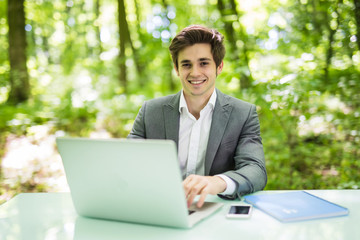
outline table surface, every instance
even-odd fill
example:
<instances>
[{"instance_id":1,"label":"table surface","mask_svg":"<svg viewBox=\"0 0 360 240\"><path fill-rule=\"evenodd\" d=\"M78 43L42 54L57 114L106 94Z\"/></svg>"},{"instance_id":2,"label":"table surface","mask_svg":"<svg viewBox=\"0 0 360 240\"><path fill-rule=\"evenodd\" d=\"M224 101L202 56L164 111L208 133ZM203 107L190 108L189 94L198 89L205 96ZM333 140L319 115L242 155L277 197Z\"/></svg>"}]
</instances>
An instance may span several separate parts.
<instances>
[{"instance_id":1,"label":"table surface","mask_svg":"<svg viewBox=\"0 0 360 240\"><path fill-rule=\"evenodd\" d=\"M44 239L48 240L57 239L84 239L88 240L95 239L170 239L174 240L195 239L241 239L262 240L273 239L280 240L284 239L288 240L305 239L327 240L334 239L339 240L360 239L360 190L309 190L310 193L348 208L351 213L347 216L298 222L292 223L282 223L254 207L251 219L227 219L226 214L231 204L241 202L223 200L215 196L208 196L206 201L223 202L224 206L214 214L196 225L191 229L178 229L120 222L91 219L78 216L72 202L70 193L22 193L0 206L0 239L8 240L13 239ZM263 191L254 194L270 194L285 191Z\"/></svg>"}]
</instances>

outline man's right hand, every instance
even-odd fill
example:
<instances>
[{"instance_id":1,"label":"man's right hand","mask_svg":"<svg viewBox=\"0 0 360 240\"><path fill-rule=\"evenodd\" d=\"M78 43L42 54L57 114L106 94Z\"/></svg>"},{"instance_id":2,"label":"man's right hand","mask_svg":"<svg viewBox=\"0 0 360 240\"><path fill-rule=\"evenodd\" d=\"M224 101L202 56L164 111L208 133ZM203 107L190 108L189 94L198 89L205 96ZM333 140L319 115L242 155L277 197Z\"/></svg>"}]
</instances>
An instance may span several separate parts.
<instances>
[{"instance_id":1,"label":"man's right hand","mask_svg":"<svg viewBox=\"0 0 360 240\"><path fill-rule=\"evenodd\" d=\"M193 175L189 175L183 182L183 187L184 189L188 207L193 203L194 198L198 195L200 195L200 197L196 205L200 208L203 206L206 196L209 194L215 195L225 191L226 187L227 187L226 183L221 177L215 176L207 176Z\"/></svg>"}]
</instances>

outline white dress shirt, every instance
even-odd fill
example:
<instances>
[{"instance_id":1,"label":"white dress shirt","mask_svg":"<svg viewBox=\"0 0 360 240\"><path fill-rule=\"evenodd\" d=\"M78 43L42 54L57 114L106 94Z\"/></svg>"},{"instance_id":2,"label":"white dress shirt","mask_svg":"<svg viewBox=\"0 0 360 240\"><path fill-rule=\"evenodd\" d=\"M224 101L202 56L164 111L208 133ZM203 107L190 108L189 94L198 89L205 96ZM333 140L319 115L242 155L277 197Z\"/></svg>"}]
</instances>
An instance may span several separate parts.
<instances>
[{"instance_id":1,"label":"white dress shirt","mask_svg":"<svg viewBox=\"0 0 360 240\"><path fill-rule=\"evenodd\" d=\"M213 112L217 97L215 89L206 106L201 110L199 119L197 119L189 112L185 98L182 90L181 94L179 106L180 117L179 138L179 143L178 156L182 173L184 179L192 174L205 176L205 158L209 136ZM225 175L220 174L219 176L226 182L227 186L226 190L220 194L229 195L235 192L236 185L234 181Z\"/></svg>"}]
</instances>

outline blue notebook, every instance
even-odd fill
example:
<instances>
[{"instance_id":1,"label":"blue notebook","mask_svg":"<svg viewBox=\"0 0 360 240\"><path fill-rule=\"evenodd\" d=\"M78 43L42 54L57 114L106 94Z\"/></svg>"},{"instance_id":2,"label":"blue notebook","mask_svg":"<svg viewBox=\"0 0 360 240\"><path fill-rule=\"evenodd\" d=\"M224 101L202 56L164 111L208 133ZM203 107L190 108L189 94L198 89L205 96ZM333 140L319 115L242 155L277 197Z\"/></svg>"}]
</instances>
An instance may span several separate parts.
<instances>
[{"instance_id":1,"label":"blue notebook","mask_svg":"<svg viewBox=\"0 0 360 240\"><path fill-rule=\"evenodd\" d=\"M247 202L282 222L288 222L332 217L349 215L348 209L313 195L304 191L295 191L293 192L266 194L252 195L244 196L246 202Z\"/></svg>"}]
</instances>

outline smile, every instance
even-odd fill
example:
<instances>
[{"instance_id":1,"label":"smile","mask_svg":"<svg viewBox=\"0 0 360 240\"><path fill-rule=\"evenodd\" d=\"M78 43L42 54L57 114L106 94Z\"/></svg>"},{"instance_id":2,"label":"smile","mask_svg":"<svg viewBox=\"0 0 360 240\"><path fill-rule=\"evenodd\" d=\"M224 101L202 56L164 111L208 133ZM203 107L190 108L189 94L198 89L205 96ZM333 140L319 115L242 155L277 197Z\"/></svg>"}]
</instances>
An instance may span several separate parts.
<instances>
[{"instance_id":1,"label":"smile","mask_svg":"<svg viewBox=\"0 0 360 240\"><path fill-rule=\"evenodd\" d=\"M188 80L189 83L195 85L197 85L205 82L207 80Z\"/></svg>"}]
</instances>

